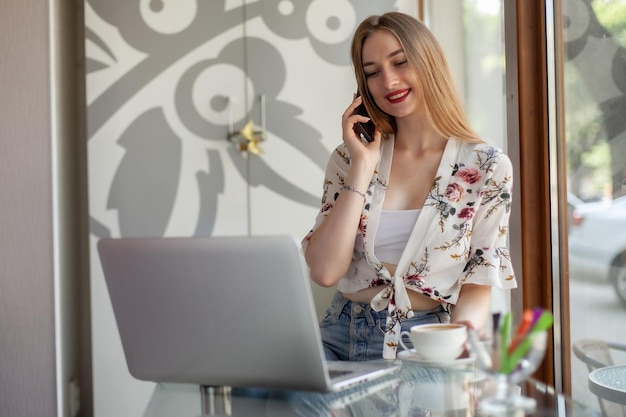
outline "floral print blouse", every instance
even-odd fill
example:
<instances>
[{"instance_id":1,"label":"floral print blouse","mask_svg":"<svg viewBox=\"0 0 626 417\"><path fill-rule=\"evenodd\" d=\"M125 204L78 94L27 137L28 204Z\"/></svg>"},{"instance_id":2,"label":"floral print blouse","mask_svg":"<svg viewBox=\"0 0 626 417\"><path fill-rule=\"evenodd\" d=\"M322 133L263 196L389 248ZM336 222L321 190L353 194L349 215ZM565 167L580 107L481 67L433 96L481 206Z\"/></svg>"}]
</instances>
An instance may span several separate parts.
<instances>
[{"instance_id":1,"label":"floral print blouse","mask_svg":"<svg viewBox=\"0 0 626 417\"><path fill-rule=\"evenodd\" d=\"M407 290L419 292L449 307L456 304L462 285L466 283L496 286L506 290L517 286L507 246L508 225L511 205L512 166L508 157L498 149L484 143L478 144L448 139L433 185L414 226L393 277L374 254L374 243L390 172L394 141L391 137L381 144L381 160L367 190L350 268L338 284L338 290L345 293L354 293L366 288L381 286L381 291L372 301L372 307L378 311L387 308L389 312L383 354L384 358L395 358L399 334L399 321L412 317ZM312 234L331 211L347 176L351 158L343 144L335 149L329 160L326 171L321 208L313 228L302 241L305 249Z\"/></svg>"}]
</instances>

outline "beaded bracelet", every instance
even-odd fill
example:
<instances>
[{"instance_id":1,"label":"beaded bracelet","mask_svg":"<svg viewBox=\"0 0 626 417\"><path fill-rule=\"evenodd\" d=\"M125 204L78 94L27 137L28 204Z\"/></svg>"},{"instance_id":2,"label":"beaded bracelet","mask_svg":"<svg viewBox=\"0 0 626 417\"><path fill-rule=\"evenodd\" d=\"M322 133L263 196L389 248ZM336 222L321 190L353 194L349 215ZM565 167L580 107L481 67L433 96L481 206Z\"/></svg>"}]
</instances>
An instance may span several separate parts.
<instances>
[{"instance_id":1,"label":"beaded bracelet","mask_svg":"<svg viewBox=\"0 0 626 417\"><path fill-rule=\"evenodd\" d=\"M341 188L341 190L346 190L354 192L358 194L364 199L366 198L365 193L356 188L353 187L348 185L343 185Z\"/></svg>"}]
</instances>

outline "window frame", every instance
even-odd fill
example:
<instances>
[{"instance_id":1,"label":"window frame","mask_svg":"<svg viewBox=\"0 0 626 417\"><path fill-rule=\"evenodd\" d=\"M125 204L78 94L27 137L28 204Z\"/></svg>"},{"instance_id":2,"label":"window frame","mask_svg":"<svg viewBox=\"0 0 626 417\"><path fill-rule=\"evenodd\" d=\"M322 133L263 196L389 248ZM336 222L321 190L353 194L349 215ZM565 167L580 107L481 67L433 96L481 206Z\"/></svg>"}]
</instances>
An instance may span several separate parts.
<instances>
[{"instance_id":1,"label":"window frame","mask_svg":"<svg viewBox=\"0 0 626 417\"><path fill-rule=\"evenodd\" d=\"M517 170L514 212L512 218L511 251L518 256L516 270L520 283L521 297L513 297L512 309L518 318L523 309L540 306L552 311L555 317L554 331L550 338L545 359L533 376L565 393L571 393L569 318L569 275L567 253L567 223L566 188L560 179L565 178L564 153L562 77L563 72L562 33L554 28L561 28L562 0L543 0L535 2L504 0L505 16L507 75L507 114L508 152Z\"/></svg>"}]
</instances>

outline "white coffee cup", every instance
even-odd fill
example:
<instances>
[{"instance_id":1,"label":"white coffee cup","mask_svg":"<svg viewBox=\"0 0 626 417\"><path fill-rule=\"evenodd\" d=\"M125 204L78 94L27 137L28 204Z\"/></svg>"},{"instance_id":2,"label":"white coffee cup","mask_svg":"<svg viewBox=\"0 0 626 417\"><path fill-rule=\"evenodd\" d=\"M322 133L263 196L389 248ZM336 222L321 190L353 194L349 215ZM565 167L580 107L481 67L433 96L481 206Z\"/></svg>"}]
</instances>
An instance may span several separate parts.
<instances>
[{"instance_id":1,"label":"white coffee cup","mask_svg":"<svg viewBox=\"0 0 626 417\"><path fill-rule=\"evenodd\" d=\"M436 361L442 361L453 360L457 358L463 353L467 336L467 328L464 324L450 323L436 323L419 325L411 327L410 331L401 331L400 345L425 360ZM414 348L410 349L402 340L405 336L409 338Z\"/></svg>"}]
</instances>

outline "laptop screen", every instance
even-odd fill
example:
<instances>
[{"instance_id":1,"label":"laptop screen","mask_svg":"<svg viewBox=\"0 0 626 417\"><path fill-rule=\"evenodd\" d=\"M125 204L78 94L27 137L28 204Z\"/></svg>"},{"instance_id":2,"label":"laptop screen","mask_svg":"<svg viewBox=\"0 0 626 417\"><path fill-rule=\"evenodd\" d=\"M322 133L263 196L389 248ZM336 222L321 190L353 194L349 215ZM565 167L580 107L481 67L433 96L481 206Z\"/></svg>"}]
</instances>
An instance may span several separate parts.
<instances>
[{"instance_id":1,"label":"laptop screen","mask_svg":"<svg viewBox=\"0 0 626 417\"><path fill-rule=\"evenodd\" d=\"M98 250L129 371L137 379L161 382L175 382L222 386L247 386L315 390L324 390L327 380L326 369L307 267L303 258L300 242L291 236L260 236L254 237L164 238L135 238L103 239L98 242Z\"/></svg>"}]
</instances>

